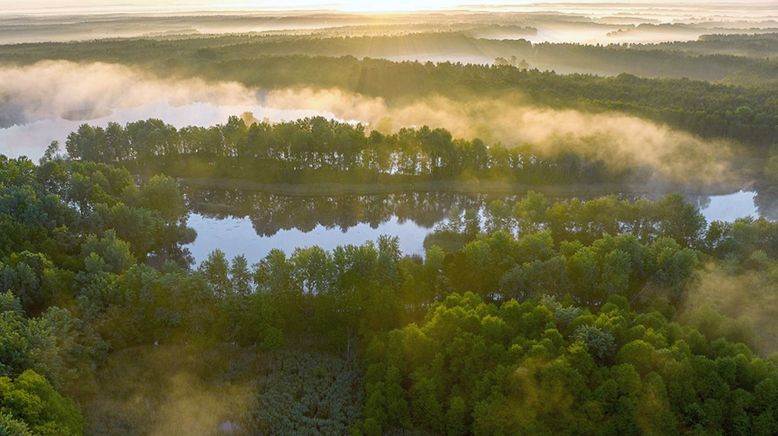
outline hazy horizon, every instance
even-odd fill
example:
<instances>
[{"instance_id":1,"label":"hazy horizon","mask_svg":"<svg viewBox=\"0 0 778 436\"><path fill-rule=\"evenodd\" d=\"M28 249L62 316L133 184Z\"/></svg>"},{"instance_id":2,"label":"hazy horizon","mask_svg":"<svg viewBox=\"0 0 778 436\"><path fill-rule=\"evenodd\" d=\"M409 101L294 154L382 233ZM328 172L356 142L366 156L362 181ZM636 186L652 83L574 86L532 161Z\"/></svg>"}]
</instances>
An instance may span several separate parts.
<instances>
[{"instance_id":1,"label":"hazy horizon","mask_svg":"<svg viewBox=\"0 0 778 436\"><path fill-rule=\"evenodd\" d=\"M778 10L778 6L773 0L751 0L747 2L720 1L714 2L698 1L682 2L663 0L634 3L623 0L602 1L592 0L545 0L541 1L525 0L497 0L485 1L447 0L434 0L421 2L409 0L392 1L336 0L293 0L280 3L263 0L234 0L227 2L215 2L208 0L181 0L161 5L159 1L145 0L122 1L78 0L55 1L49 0L30 0L22 4L11 0L0 0L0 14L11 15L63 15L129 13L172 13L257 12L309 12L314 11L368 13L434 11L498 11L503 10L544 11L580 13L582 9L623 14L658 7L665 11L670 10L682 16L697 10L730 10L744 16L752 15L755 11L744 11L743 4ZM765 15L764 19L773 18Z\"/></svg>"}]
</instances>

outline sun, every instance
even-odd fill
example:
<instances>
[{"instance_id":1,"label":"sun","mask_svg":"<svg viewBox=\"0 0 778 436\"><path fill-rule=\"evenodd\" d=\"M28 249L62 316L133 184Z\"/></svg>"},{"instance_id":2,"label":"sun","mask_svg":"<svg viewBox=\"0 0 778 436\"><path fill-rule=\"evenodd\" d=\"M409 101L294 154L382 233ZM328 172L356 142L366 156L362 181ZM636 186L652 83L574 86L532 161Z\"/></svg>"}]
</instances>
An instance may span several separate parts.
<instances>
[{"instance_id":1,"label":"sun","mask_svg":"<svg viewBox=\"0 0 778 436\"><path fill-rule=\"evenodd\" d=\"M358 0L342 0L338 9L351 12L380 13L436 10L451 9L456 8L461 2L449 0L414 1L410 0L380 1Z\"/></svg>"}]
</instances>

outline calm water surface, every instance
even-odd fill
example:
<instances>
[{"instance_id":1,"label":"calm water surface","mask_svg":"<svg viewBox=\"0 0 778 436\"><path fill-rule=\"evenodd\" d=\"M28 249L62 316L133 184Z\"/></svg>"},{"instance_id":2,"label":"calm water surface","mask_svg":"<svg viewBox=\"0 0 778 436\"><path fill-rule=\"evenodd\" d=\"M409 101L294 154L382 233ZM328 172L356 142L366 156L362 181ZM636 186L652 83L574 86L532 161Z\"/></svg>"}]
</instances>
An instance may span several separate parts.
<instances>
[{"instance_id":1,"label":"calm water surface","mask_svg":"<svg viewBox=\"0 0 778 436\"><path fill-rule=\"evenodd\" d=\"M365 211L356 206L361 203L369 204L383 196L364 196L333 204L329 199L273 196L274 200L269 202L264 194L254 194L258 207L253 211L222 212L218 213L198 211L191 213L188 224L197 231L198 238L188 246L198 264L216 249L220 249L230 258L243 254L253 264L265 257L272 248L279 248L290 254L295 248L317 246L330 250L340 245L359 244L375 240L382 235L398 236L401 249L406 254L424 254L423 240L437 225L446 222L451 214L474 204L463 196L432 194L413 194L413 200L392 200L383 202L381 210ZM699 205L708 223L715 220L730 221L746 216L759 217L760 213L755 202L756 192L741 191L732 194L690 198ZM250 202L249 196L240 201ZM339 211L343 213L338 216L332 216ZM436 198L423 198L432 195Z\"/></svg>"}]
</instances>

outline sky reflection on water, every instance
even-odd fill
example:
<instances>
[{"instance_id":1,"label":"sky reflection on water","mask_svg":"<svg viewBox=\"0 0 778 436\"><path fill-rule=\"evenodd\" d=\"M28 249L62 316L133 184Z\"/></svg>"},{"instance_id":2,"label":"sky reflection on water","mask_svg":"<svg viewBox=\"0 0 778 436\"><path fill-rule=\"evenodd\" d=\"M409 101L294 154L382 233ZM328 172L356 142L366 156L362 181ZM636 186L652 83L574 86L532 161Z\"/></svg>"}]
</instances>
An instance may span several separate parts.
<instances>
[{"instance_id":1,"label":"sky reflection on water","mask_svg":"<svg viewBox=\"0 0 778 436\"><path fill-rule=\"evenodd\" d=\"M197 231L198 236L194 243L187 246L198 264L203 260L215 249L220 249L230 258L243 254L251 264L256 263L267 255L271 249L278 248L290 254L295 248L318 246L330 250L338 246L351 244L358 245L375 240L382 235L398 236L401 250L405 254L413 254L422 255L424 251L423 245L424 239L435 228L422 226L409 219L402 221L395 215L373 228L365 222L349 227L345 231L339 227L326 227L320 224L310 231L303 231L299 229L279 230L274 235L259 235L249 217L212 217L197 213L191 213L188 224ZM755 204L755 192L741 191L732 194L711 196L701 211L708 222L716 220L729 221L748 216L758 217L759 213Z\"/></svg>"}]
</instances>

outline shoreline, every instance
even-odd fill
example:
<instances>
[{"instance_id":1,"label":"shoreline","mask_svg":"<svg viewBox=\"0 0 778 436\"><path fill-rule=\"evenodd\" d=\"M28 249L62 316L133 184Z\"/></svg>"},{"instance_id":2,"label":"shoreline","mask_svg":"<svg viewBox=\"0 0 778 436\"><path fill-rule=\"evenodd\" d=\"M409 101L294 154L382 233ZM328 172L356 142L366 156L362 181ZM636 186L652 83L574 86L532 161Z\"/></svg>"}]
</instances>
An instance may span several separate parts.
<instances>
[{"instance_id":1,"label":"shoreline","mask_svg":"<svg viewBox=\"0 0 778 436\"><path fill-rule=\"evenodd\" d=\"M179 184L192 188L226 190L237 189L289 196L330 196L353 195L375 195L409 193L497 194L521 194L531 191L552 195L579 195L584 193L588 195L629 194L659 195L677 192L692 195L725 195L754 188L751 186L713 185L698 187L664 184L635 184L605 183L585 185L532 185L495 181L431 181L387 183L357 183L353 184L335 183L264 183L241 179L217 178L185 178L176 178Z\"/></svg>"}]
</instances>

